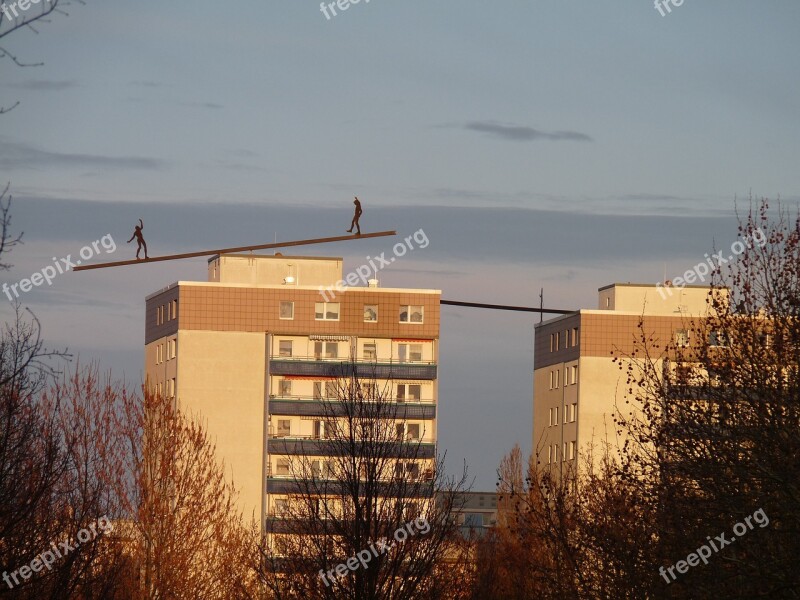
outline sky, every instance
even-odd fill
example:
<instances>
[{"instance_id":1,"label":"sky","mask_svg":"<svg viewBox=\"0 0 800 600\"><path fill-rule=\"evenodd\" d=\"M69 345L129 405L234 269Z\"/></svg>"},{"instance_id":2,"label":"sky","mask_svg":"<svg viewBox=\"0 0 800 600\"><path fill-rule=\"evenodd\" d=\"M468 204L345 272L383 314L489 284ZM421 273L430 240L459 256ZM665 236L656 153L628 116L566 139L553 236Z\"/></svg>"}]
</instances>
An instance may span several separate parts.
<instances>
[{"instance_id":1,"label":"sky","mask_svg":"<svg viewBox=\"0 0 800 600\"><path fill-rule=\"evenodd\" d=\"M715 247L728 247L736 238L736 211L747 211L750 198L770 197L794 207L800 199L800 35L800 4L793 0L686 0L662 16L651 1L600 2L363 0L327 19L315 1L137 2L87 0L38 25L0 37L0 45L23 61L44 66L22 68L0 58L0 107L21 103L0 118L0 182L11 184L13 225L26 242L5 259L14 266L0 278L11 285L108 234L117 249L92 260L132 259L136 248L125 243L141 216L151 255L343 234L351 219L353 194L363 200L363 231L395 229L405 237L422 228L430 241L380 272L381 286L442 289L444 299L535 306L542 287L546 306L561 309L596 308L598 288L613 282L653 283L682 274ZM499 461L516 443L531 451L534 315L442 307L439 440L451 471L467 463L478 490L492 490ZM41 322L46 342L135 383L143 376L144 296L177 280L204 280L206 262L202 259L60 275L20 297ZM394 245L390 237L295 250L294 254L343 256L346 272ZM13 306L4 299L0 312L7 321Z\"/></svg>"}]
</instances>

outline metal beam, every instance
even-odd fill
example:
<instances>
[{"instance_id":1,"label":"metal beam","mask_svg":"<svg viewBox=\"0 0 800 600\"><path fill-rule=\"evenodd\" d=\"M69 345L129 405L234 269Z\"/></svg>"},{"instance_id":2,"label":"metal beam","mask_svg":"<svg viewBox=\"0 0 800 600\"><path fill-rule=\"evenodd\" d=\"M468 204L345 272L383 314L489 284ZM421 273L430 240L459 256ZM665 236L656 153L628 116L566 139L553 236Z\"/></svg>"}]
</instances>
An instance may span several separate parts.
<instances>
[{"instance_id":1,"label":"metal beam","mask_svg":"<svg viewBox=\"0 0 800 600\"><path fill-rule=\"evenodd\" d=\"M381 232L313 239L283 242L250 246L227 248L164 256L141 259L91 264L73 267L73 271L77 271L142 264L157 262L186 259L198 257L241 252L317 244L397 235L395 231L383 231Z\"/></svg>"},{"instance_id":2,"label":"metal beam","mask_svg":"<svg viewBox=\"0 0 800 600\"><path fill-rule=\"evenodd\" d=\"M441 300L440 304L444 305L459 306L475 308L524 312L529 312L545 314L556 314L563 315L570 314L577 311L572 310L550 309L491 304L456 301Z\"/></svg>"}]
</instances>

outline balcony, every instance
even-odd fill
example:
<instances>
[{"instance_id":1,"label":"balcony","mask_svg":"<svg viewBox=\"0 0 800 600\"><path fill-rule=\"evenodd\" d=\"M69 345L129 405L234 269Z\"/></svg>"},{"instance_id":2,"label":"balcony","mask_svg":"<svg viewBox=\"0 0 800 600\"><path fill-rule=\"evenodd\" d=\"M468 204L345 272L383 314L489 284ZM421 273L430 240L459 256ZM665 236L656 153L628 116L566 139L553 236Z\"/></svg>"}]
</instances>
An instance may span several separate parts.
<instances>
[{"instance_id":1,"label":"balcony","mask_svg":"<svg viewBox=\"0 0 800 600\"><path fill-rule=\"evenodd\" d=\"M345 412L343 403L335 399L311 399L301 396L270 396L269 405L269 413L273 415L288 416L343 416ZM396 402L396 409L395 418L407 420L431 420L436 418L436 406L432 400L418 400L408 401L404 399L391 398L386 400Z\"/></svg>"},{"instance_id":2,"label":"balcony","mask_svg":"<svg viewBox=\"0 0 800 600\"><path fill-rule=\"evenodd\" d=\"M369 362L359 361L354 364L350 359L336 358L325 358L318 356L271 356L270 361L270 374L275 375L296 375L341 378L350 377L354 375L364 379L395 379L434 380L437 376L437 363L422 361L391 361Z\"/></svg>"},{"instance_id":3,"label":"balcony","mask_svg":"<svg viewBox=\"0 0 800 600\"><path fill-rule=\"evenodd\" d=\"M269 437L267 443L268 454L310 456L342 456L350 454L346 442L296 436L286 437ZM398 458L422 458L430 459L436 457L436 444L431 442L423 442L411 441L409 442L386 442L392 452L391 456Z\"/></svg>"},{"instance_id":4,"label":"balcony","mask_svg":"<svg viewBox=\"0 0 800 600\"><path fill-rule=\"evenodd\" d=\"M377 494L386 497L402 497L408 497L429 498L433 496L432 476L430 481L423 481L415 482L409 481L401 484L394 482L383 482L378 484ZM267 478L266 492L269 494L284 495L309 492L308 486L290 476L282 477L271 476ZM318 491L324 489L326 494L337 495L347 494L350 489L348 483L335 480L318 480L313 489Z\"/></svg>"}]
</instances>

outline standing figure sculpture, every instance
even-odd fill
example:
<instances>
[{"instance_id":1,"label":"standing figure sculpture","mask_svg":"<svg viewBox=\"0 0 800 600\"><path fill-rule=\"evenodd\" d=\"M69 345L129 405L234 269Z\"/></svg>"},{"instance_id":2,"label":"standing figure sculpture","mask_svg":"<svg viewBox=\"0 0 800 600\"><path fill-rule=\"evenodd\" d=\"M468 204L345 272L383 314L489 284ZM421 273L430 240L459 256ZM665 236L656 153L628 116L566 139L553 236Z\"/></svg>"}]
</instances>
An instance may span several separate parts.
<instances>
[{"instance_id":1,"label":"standing figure sculpture","mask_svg":"<svg viewBox=\"0 0 800 600\"><path fill-rule=\"evenodd\" d=\"M356 196L354 202L355 208L355 212L350 228L346 231L352 233L354 227L358 228L357 229L357 235L361 235L359 221L362 212L361 203Z\"/></svg>"},{"instance_id":2,"label":"standing figure sculpture","mask_svg":"<svg viewBox=\"0 0 800 600\"><path fill-rule=\"evenodd\" d=\"M136 259L139 260L140 258L139 254L142 248L144 249L145 255L145 259L148 259L147 246L142 234L143 227L143 223L142 219L139 219L139 225L135 227L134 233L127 243L131 243L135 237L137 241L138 247L137 245Z\"/></svg>"}]
</instances>

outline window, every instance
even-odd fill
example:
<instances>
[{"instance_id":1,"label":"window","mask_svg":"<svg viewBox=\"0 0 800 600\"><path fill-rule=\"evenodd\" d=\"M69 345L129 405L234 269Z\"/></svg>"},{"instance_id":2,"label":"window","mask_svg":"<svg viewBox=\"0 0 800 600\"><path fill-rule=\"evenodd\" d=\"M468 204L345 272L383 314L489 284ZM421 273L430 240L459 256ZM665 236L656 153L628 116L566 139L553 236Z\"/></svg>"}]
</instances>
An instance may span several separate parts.
<instances>
[{"instance_id":1,"label":"window","mask_svg":"<svg viewBox=\"0 0 800 600\"><path fill-rule=\"evenodd\" d=\"M321 420L314 420L313 423L313 439L327 439L326 435L326 431L327 427L325 422Z\"/></svg>"},{"instance_id":2,"label":"window","mask_svg":"<svg viewBox=\"0 0 800 600\"><path fill-rule=\"evenodd\" d=\"M558 419L559 409L560 408L556 407L552 410L554 410L554 425L558 425Z\"/></svg>"},{"instance_id":3,"label":"window","mask_svg":"<svg viewBox=\"0 0 800 600\"><path fill-rule=\"evenodd\" d=\"M169 355L169 359L175 359L176 357L176 353L177 341L178 340L174 339L168 341Z\"/></svg>"},{"instance_id":4,"label":"window","mask_svg":"<svg viewBox=\"0 0 800 600\"><path fill-rule=\"evenodd\" d=\"M559 389L560 369L550 371L550 389Z\"/></svg>"},{"instance_id":5,"label":"window","mask_svg":"<svg viewBox=\"0 0 800 600\"><path fill-rule=\"evenodd\" d=\"M419 465L416 463L406 463L406 471L412 480L419 480Z\"/></svg>"},{"instance_id":6,"label":"window","mask_svg":"<svg viewBox=\"0 0 800 600\"><path fill-rule=\"evenodd\" d=\"M549 446L548 444L548 463L549 465L552 461L552 446Z\"/></svg>"},{"instance_id":7,"label":"window","mask_svg":"<svg viewBox=\"0 0 800 600\"><path fill-rule=\"evenodd\" d=\"M278 420L278 425L277 430L276 437L286 437L290 436L291 430L291 420L286 419L286 420L280 419L282 420Z\"/></svg>"},{"instance_id":8,"label":"window","mask_svg":"<svg viewBox=\"0 0 800 600\"><path fill-rule=\"evenodd\" d=\"M362 398L369 400L373 400L378 398L378 388L376 382L369 382L367 383L361 383Z\"/></svg>"},{"instance_id":9,"label":"window","mask_svg":"<svg viewBox=\"0 0 800 600\"><path fill-rule=\"evenodd\" d=\"M292 381L287 379L282 379L279 383L279 395L283 397L287 396L291 396L292 392Z\"/></svg>"},{"instance_id":10,"label":"window","mask_svg":"<svg viewBox=\"0 0 800 600\"><path fill-rule=\"evenodd\" d=\"M553 462L558 462L559 450L559 445L554 443L553 448Z\"/></svg>"},{"instance_id":11,"label":"window","mask_svg":"<svg viewBox=\"0 0 800 600\"><path fill-rule=\"evenodd\" d=\"M172 301L172 318L176 320L178 312L178 300L176 299Z\"/></svg>"},{"instance_id":12,"label":"window","mask_svg":"<svg viewBox=\"0 0 800 600\"><path fill-rule=\"evenodd\" d=\"M564 331L564 347L565 349L569 347L570 345L570 330L568 329Z\"/></svg>"},{"instance_id":13,"label":"window","mask_svg":"<svg viewBox=\"0 0 800 600\"><path fill-rule=\"evenodd\" d=\"M363 322L378 322L378 305L364 305Z\"/></svg>"},{"instance_id":14,"label":"window","mask_svg":"<svg viewBox=\"0 0 800 600\"><path fill-rule=\"evenodd\" d=\"M553 410L551 407L549 410L549 426L552 426L553 424Z\"/></svg>"},{"instance_id":15,"label":"window","mask_svg":"<svg viewBox=\"0 0 800 600\"><path fill-rule=\"evenodd\" d=\"M555 349L557 352L560 348L561 341L560 340L561 337L560 332L554 333L555 337Z\"/></svg>"},{"instance_id":16,"label":"window","mask_svg":"<svg viewBox=\"0 0 800 600\"><path fill-rule=\"evenodd\" d=\"M338 342L315 342L314 351L316 359L327 358L338 358Z\"/></svg>"},{"instance_id":17,"label":"window","mask_svg":"<svg viewBox=\"0 0 800 600\"><path fill-rule=\"evenodd\" d=\"M161 343L156 346L156 364L160 364L162 362L162 358L163 352Z\"/></svg>"},{"instance_id":18,"label":"window","mask_svg":"<svg viewBox=\"0 0 800 600\"><path fill-rule=\"evenodd\" d=\"M724 332L718 331L712 331L709 336L709 345L715 347L723 347L727 346L727 340Z\"/></svg>"},{"instance_id":19,"label":"window","mask_svg":"<svg viewBox=\"0 0 800 600\"><path fill-rule=\"evenodd\" d=\"M555 340L555 336L554 334L550 334L550 352L552 352L556 349L554 344Z\"/></svg>"},{"instance_id":20,"label":"window","mask_svg":"<svg viewBox=\"0 0 800 600\"><path fill-rule=\"evenodd\" d=\"M576 451L576 442L574 441L570 441L569 444L569 459L571 460L575 459Z\"/></svg>"},{"instance_id":21,"label":"window","mask_svg":"<svg viewBox=\"0 0 800 600\"><path fill-rule=\"evenodd\" d=\"M422 361L422 344L398 344L398 360L401 362L418 362Z\"/></svg>"},{"instance_id":22,"label":"window","mask_svg":"<svg viewBox=\"0 0 800 600\"><path fill-rule=\"evenodd\" d=\"M675 343L677 347L687 347L689 344L689 333L686 329L682 329L675 332Z\"/></svg>"},{"instance_id":23,"label":"window","mask_svg":"<svg viewBox=\"0 0 800 600\"><path fill-rule=\"evenodd\" d=\"M377 347L376 343L364 343L363 350L363 358L366 360L377 360Z\"/></svg>"},{"instance_id":24,"label":"window","mask_svg":"<svg viewBox=\"0 0 800 600\"><path fill-rule=\"evenodd\" d=\"M279 305L279 319L286 320L293 320L294 314L294 302L288 301L281 301Z\"/></svg>"},{"instance_id":25,"label":"window","mask_svg":"<svg viewBox=\"0 0 800 600\"><path fill-rule=\"evenodd\" d=\"M562 460L565 461L568 459L567 456L567 442L565 442L563 443L562 454Z\"/></svg>"},{"instance_id":26,"label":"window","mask_svg":"<svg viewBox=\"0 0 800 600\"><path fill-rule=\"evenodd\" d=\"M397 398L398 402L403 402L407 401L419 402L421 398L421 384L398 384L397 391Z\"/></svg>"},{"instance_id":27,"label":"window","mask_svg":"<svg viewBox=\"0 0 800 600\"><path fill-rule=\"evenodd\" d=\"M318 460L320 459L311 461L311 466L312 476L315 478L331 478L333 473L333 463L329 460Z\"/></svg>"},{"instance_id":28,"label":"window","mask_svg":"<svg viewBox=\"0 0 800 600\"><path fill-rule=\"evenodd\" d=\"M176 378L172 378L171 381L171 390L170 397L174 397L176 394Z\"/></svg>"},{"instance_id":29,"label":"window","mask_svg":"<svg viewBox=\"0 0 800 600\"><path fill-rule=\"evenodd\" d=\"M577 417L577 403L573 403L571 406L571 413L570 418L571 416L570 422L575 422Z\"/></svg>"},{"instance_id":30,"label":"window","mask_svg":"<svg viewBox=\"0 0 800 600\"><path fill-rule=\"evenodd\" d=\"M570 384L576 384L578 380L578 366L574 364L571 368L571 379Z\"/></svg>"},{"instance_id":31,"label":"window","mask_svg":"<svg viewBox=\"0 0 800 600\"><path fill-rule=\"evenodd\" d=\"M570 344L574 347L578 345L579 341L579 328L576 327L572 329L572 344Z\"/></svg>"},{"instance_id":32,"label":"window","mask_svg":"<svg viewBox=\"0 0 800 600\"><path fill-rule=\"evenodd\" d=\"M399 323L423 323L423 306L419 305L401 305L399 312Z\"/></svg>"},{"instance_id":33,"label":"window","mask_svg":"<svg viewBox=\"0 0 800 600\"><path fill-rule=\"evenodd\" d=\"M420 424L416 423L412 424L407 424L407 435L408 439L417 441L421 439L420 432Z\"/></svg>"},{"instance_id":34,"label":"window","mask_svg":"<svg viewBox=\"0 0 800 600\"><path fill-rule=\"evenodd\" d=\"M399 441L404 440L405 436L405 427L403 423L396 423L395 439Z\"/></svg>"},{"instance_id":35,"label":"window","mask_svg":"<svg viewBox=\"0 0 800 600\"><path fill-rule=\"evenodd\" d=\"M315 320L322 320L339 321L340 307L340 303L321 302L319 303L315 303Z\"/></svg>"},{"instance_id":36,"label":"window","mask_svg":"<svg viewBox=\"0 0 800 600\"><path fill-rule=\"evenodd\" d=\"M293 340L279 340L279 357L292 357L293 344Z\"/></svg>"},{"instance_id":37,"label":"window","mask_svg":"<svg viewBox=\"0 0 800 600\"><path fill-rule=\"evenodd\" d=\"M288 458L278 458L276 462L276 475L290 475L290 462Z\"/></svg>"},{"instance_id":38,"label":"window","mask_svg":"<svg viewBox=\"0 0 800 600\"><path fill-rule=\"evenodd\" d=\"M337 398L338 394L338 383L335 381L329 381L331 380L325 382L325 398Z\"/></svg>"},{"instance_id":39,"label":"window","mask_svg":"<svg viewBox=\"0 0 800 600\"><path fill-rule=\"evenodd\" d=\"M274 502L274 515L279 516L285 515L288 511L288 499L275 499Z\"/></svg>"}]
</instances>

